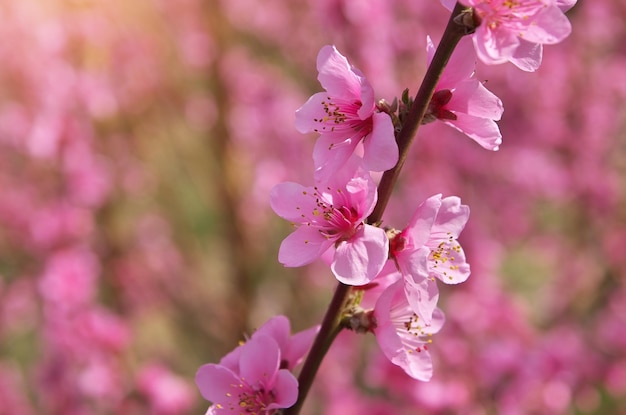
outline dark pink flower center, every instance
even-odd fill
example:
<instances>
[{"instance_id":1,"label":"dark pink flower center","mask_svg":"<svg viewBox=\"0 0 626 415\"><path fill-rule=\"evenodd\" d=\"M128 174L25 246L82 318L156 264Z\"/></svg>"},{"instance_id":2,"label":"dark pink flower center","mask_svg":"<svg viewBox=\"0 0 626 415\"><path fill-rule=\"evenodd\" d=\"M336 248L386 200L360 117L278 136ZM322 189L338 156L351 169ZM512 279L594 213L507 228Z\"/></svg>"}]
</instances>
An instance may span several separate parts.
<instances>
[{"instance_id":1,"label":"dark pink flower center","mask_svg":"<svg viewBox=\"0 0 626 415\"><path fill-rule=\"evenodd\" d=\"M450 101L453 95L451 90L446 89L444 90L440 90L435 92L432 97L426 112L422 121L422 124L427 124L436 120L456 120L457 116L446 108L445 107Z\"/></svg>"},{"instance_id":2,"label":"dark pink flower center","mask_svg":"<svg viewBox=\"0 0 626 415\"><path fill-rule=\"evenodd\" d=\"M315 187L316 195L316 206L313 211L311 217L310 225L319 227L319 232L328 239L348 240L356 233L356 230L360 224L361 220L360 216L355 208L343 204L337 207L327 200L329 198L322 194ZM343 195L342 189L335 190L338 195ZM327 190L332 191L329 187Z\"/></svg>"},{"instance_id":3,"label":"dark pink flower center","mask_svg":"<svg viewBox=\"0 0 626 415\"><path fill-rule=\"evenodd\" d=\"M246 384L243 378L241 383L231 385L236 391L233 393L226 393L227 401L223 403L216 403L216 409L221 410L225 409L231 412L237 412L242 414L261 415L268 415L267 406L275 401L275 393L271 390L266 390L264 386L260 384L256 387Z\"/></svg>"},{"instance_id":4,"label":"dark pink flower center","mask_svg":"<svg viewBox=\"0 0 626 415\"><path fill-rule=\"evenodd\" d=\"M501 26L511 29L519 29L526 26L531 23L529 18L533 16L539 11L546 6L543 1L539 0L485 0L475 3L473 7L475 12L483 23L493 30Z\"/></svg>"},{"instance_id":5,"label":"dark pink flower center","mask_svg":"<svg viewBox=\"0 0 626 415\"><path fill-rule=\"evenodd\" d=\"M327 97L322 103L325 116L320 119L314 119L314 121L320 124L320 128L315 128L314 131L320 133L339 133L351 136L357 134L362 138L371 133L373 126L372 116L370 116L365 119L359 117L358 112L362 106L361 100L348 101L337 98Z\"/></svg>"},{"instance_id":6,"label":"dark pink flower center","mask_svg":"<svg viewBox=\"0 0 626 415\"><path fill-rule=\"evenodd\" d=\"M390 311L390 318L397 332L406 348L409 353L424 351L428 349L428 344L432 343L432 334L425 331L427 325L420 321L419 316L411 310L407 303L403 302L399 304L393 305Z\"/></svg>"}]
</instances>

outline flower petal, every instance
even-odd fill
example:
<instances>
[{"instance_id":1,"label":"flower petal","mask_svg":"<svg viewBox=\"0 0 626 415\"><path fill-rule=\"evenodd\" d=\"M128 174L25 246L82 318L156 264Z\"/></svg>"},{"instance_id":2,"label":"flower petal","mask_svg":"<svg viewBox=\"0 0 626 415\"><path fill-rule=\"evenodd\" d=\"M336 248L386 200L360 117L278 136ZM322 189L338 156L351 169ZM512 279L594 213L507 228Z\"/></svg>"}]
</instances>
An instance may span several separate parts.
<instances>
[{"instance_id":1,"label":"flower petal","mask_svg":"<svg viewBox=\"0 0 626 415\"><path fill-rule=\"evenodd\" d=\"M391 169L395 166L398 160L398 147L395 140L393 124L388 114L382 113L376 113L372 115L373 119L373 131L363 140L364 148L364 153L363 160L365 165L369 170L376 171L383 171Z\"/></svg>"},{"instance_id":2,"label":"flower petal","mask_svg":"<svg viewBox=\"0 0 626 415\"><path fill-rule=\"evenodd\" d=\"M508 61L513 55L520 43L519 37L512 33L506 30L490 29L480 25L473 38L475 48L479 59L483 62L491 65L504 63Z\"/></svg>"},{"instance_id":3,"label":"flower petal","mask_svg":"<svg viewBox=\"0 0 626 415\"><path fill-rule=\"evenodd\" d=\"M320 92L311 96L304 105L297 110L296 111L295 127L297 131L304 134L312 132L325 133L327 128L323 122L327 116L323 102L328 100L328 93L324 92Z\"/></svg>"},{"instance_id":4,"label":"flower petal","mask_svg":"<svg viewBox=\"0 0 626 415\"><path fill-rule=\"evenodd\" d=\"M399 366L410 376L416 379L424 381L429 380L432 374L432 364L429 352L423 346L429 342L422 336L437 333L443 323L441 319L443 315L438 308L433 311L433 319L430 326L413 327L416 321L414 314L402 289L403 281L398 281L383 292L376 303L374 314L378 323L374 331L378 343L386 357L394 364Z\"/></svg>"},{"instance_id":5,"label":"flower petal","mask_svg":"<svg viewBox=\"0 0 626 415\"><path fill-rule=\"evenodd\" d=\"M404 277L404 291L408 302L411 308L420 318L425 324L430 324L432 320L432 316L438 302L439 294L437 283L433 279L427 278L422 278L419 280L412 278L413 277L408 275Z\"/></svg>"},{"instance_id":6,"label":"flower petal","mask_svg":"<svg viewBox=\"0 0 626 415\"><path fill-rule=\"evenodd\" d=\"M543 48L541 44L533 43L521 39L519 45L513 54L508 60L523 71L532 72L536 71L539 67L542 61L542 52Z\"/></svg>"},{"instance_id":7,"label":"flower petal","mask_svg":"<svg viewBox=\"0 0 626 415\"><path fill-rule=\"evenodd\" d=\"M297 183L289 182L284 182L273 187L270 193L270 204L275 213L282 218L294 223L302 223L308 221L307 217L313 212L316 207L316 202L313 188L303 186Z\"/></svg>"},{"instance_id":8,"label":"flower petal","mask_svg":"<svg viewBox=\"0 0 626 415\"><path fill-rule=\"evenodd\" d=\"M360 99L361 89L361 78L353 70L347 59L333 46L326 45L319 52L317 59L318 79L321 85L331 96L343 98L347 100Z\"/></svg>"},{"instance_id":9,"label":"flower petal","mask_svg":"<svg viewBox=\"0 0 626 415\"><path fill-rule=\"evenodd\" d=\"M431 231L431 238L438 239L447 239L450 235L455 238L459 236L469 219L470 211L469 206L462 204L460 198L456 196L449 196L441 200L441 205L437 213L437 215Z\"/></svg>"},{"instance_id":10,"label":"flower petal","mask_svg":"<svg viewBox=\"0 0 626 415\"><path fill-rule=\"evenodd\" d=\"M431 273L445 284L458 284L467 280L471 274L470 265L466 262L466 258L462 246L458 245L453 260L449 260L444 263L438 264L435 272Z\"/></svg>"},{"instance_id":11,"label":"flower petal","mask_svg":"<svg viewBox=\"0 0 626 415\"><path fill-rule=\"evenodd\" d=\"M319 229L303 225L297 229L283 240L280 247L278 258L280 263L287 267L299 267L311 263L322 255L326 250L332 246L333 240L328 239L320 233Z\"/></svg>"},{"instance_id":12,"label":"flower petal","mask_svg":"<svg viewBox=\"0 0 626 415\"><path fill-rule=\"evenodd\" d=\"M253 333L252 338L261 335L266 335L275 340L282 352L286 348L290 340L291 329L289 319L282 315L278 315L271 318L267 321Z\"/></svg>"},{"instance_id":13,"label":"flower petal","mask_svg":"<svg viewBox=\"0 0 626 415\"><path fill-rule=\"evenodd\" d=\"M292 406L296 403L298 395L298 382L292 373L285 369L282 369L277 373L272 391L275 402L267 406L268 413L273 413L269 410L281 408L288 408Z\"/></svg>"},{"instance_id":14,"label":"flower petal","mask_svg":"<svg viewBox=\"0 0 626 415\"><path fill-rule=\"evenodd\" d=\"M501 100L494 94L482 85L477 79L473 78L457 83L450 101L446 106L447 109L456 113L461 112L476 117L485 118L493 120L500 120L503 112L503 105Z\"/></svg>"},{"instance_id":15,"label":"flower petal","mask_svg":"<svg viewBox=\"0 0 626 415\"><path fill-rule=\"evenodd\" d=\"M339 281L345 284L358 286L367 284L377 276L387 261L389 244L386 234L384 230L370 225L363 225L349 241L343 241L336 247L336 251L334 259L331 265L331 270Z\"/></svg>"},{"instance_id":16,"label":"flower petal","mask_svg":"<svg viewBox=\"0 0 626 415\"><path fill-rule=\"evenodd\" d=\"M470 37L465 35L458 43L446 66L444 71L437 85L437 90L448 89L454 89L458 83L471 77L475 71L476 61L476 53Z\"/></svg>"},{"instance_id":17,"label":"flower petal","mask_svg":"<svg viewBox=\"0 0 626 415\"><path fill-rule=\"evenodd\" d=\"M456 0L441 0L442 5L449 10L452 11L456 3Z\"/></svg>"},{"instance_id":18,"label":"flower petal","mask_svg":"<svg viewBox=\"0 0 626 415\"><path fill-rule=\"evenodd\" d=\"M281 357L280 349L275 340L266 335L260 335L252 338L242 346L240 365L240 377L248 382L251 386L255 386L258 382L262 382L267 388L273 385L276 374L279 369Z\"/></svg>"},{"instance_id":19,"label":"flower petal","mask_svg":"<svg viewBox=\"0 0 626 415\"><path fill-rule=\"evenodd\" d=\"M202 396L207 400L216 404L230 400L227 395L232 393L232 385L240 382L239 377L229 369L220 365L212 364L205 364L198 369L195 377L195 381Z\"/></svg>"},{"instance_id":20,"label":"flower petal","mask_svg":"<svg viewBox=\"0 0 626 415\"><path fill-rule=\"evenodd\" d=\"M406 230L413 244L416 248L426 244L431 235L431 228L434 222L442 202L442 195L438 194L430 197L419 205L409 223Z\"/></svg>"},{"instance_id":21,"label":"flower petal","mask_svg":"<svg viewBox=\"0 0 626 415\"><path fill-rule=\"evenodd\" d=\"M571 32L571 25L568 19L556 5L545 7L538 13L537 12L532 21L528 26L527 30L522 33L522 38L527 41L532 43L547 44L554 44L559 42L566 38Z\"/></svg>"},{"instance_id":22,"label":"flower petal","mask_svg":"<svg viewBox=\"0 0 626 415\"><path fill-rule=\"evenodd\" d=\"M461 113L456 113L457 120L451 121L446 121L444 122L471 138L484 148L490 150L497 151L502 141L502 137L498 126L496 122L489 119L476 117Z\"/></svg>"},{"instance_id":23,"label":"flower petal","mask_svg":"<svg viewBox=\"0 0 626 415\"><path fill-rule=\"evenodd\" d=\"M314 174L317 181L324 182L331 180L332 176L336 174L348 160L349 160L360 140L353 138L343 139L333 134L322 134L317 140L315 144L313 154L314 164L316 169Z\"/></svg>"},{"instance_id":24,"label":"flower petal","mask_svg":"<svg viewBox=\"0 0 626 415\"><path fill-rule=\"evenodd\" d=\"M319 324L309 329L297 333L292 336L291 337L287 347L284 351L282 358L283 360L288 362L288 366L287 369L292 369L299 364L312 345L312 344L320 328Z\"/></svg>"}]
</instances>

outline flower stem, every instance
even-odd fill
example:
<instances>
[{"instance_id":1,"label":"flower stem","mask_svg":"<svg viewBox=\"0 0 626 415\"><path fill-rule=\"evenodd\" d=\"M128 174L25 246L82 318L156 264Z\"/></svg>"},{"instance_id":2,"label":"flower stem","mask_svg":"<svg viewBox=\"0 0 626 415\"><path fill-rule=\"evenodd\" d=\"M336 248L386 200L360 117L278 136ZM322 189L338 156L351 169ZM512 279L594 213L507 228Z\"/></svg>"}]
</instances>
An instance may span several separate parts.
<instances>
[{"instance_id":1,"label":"flower stem","mask_svg":"<svg viewBox=\"0 0 626 415\"><path fill-rule=\"evenodd\" d=\"M451 15L441 40L408 113L407 117L396 139L399 150L399 160L394 168L385 172L378 187L378 201L372 213L368 218L368 223L372 224L380 222L400 172L406 160L409 149L415 137L442 73L459 40L471 30L460 17L468 9L464 6L457 3Z\"/></svg>"},{"instance_id":2,"label":"flower stem","mask_svg":"<svg viewBox=\"0 0 626 415\"><path fill-rule=\"evenodd\" d=\"M324 357L336 337L342 329L341 323L341 319L346 302L348 299L351 287L342 283L338 283L335 293L327 310L319 332L308 355L298 379L299 389L298 400L293 406L284 410L284 415L294 415L298 414L302 406Z\"/></svg>"},{"instance_id":3,"label":"flower stem","mask_svg":"<svg viewBox=\"0 0 626 415\"><path fill-rule=\"evenodd\" d=\"M400 154L398 163L393 169L385 172L378 187L378 199L376 207L368 219L369 224L380 222L401 169L406 159L411 144L428 106L440 77L454 49L461 38L469 33L466 25L461 22L460 16L467 8L457 3L451 15L441 40L411 107L408 116L399 133L397 139ZM351 286L339 283L326 313L319 332L305 361L298 379L299 385L298 400L293 406L284 410L283 415L298 415L323 359L335 338L343 328L341 322L347 300L351 291Z\"/></svg>"}]
</instances>

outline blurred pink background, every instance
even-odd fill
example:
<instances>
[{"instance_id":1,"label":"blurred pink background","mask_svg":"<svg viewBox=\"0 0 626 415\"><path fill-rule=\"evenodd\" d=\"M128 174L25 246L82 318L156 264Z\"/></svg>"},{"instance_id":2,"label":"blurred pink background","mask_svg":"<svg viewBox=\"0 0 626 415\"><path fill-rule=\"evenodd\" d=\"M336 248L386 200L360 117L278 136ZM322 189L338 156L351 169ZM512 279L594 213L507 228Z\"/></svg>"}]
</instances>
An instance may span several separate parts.
<instances>
[{"instance_id":1,"label":"blurred pink background","mask_svg":"<svg viewBox=\"0 0 626 415\"><path fill-rule=\"evenodd\" d=\"M336 281L322 264L287 270L276 261L278 246L290 228L269 209L269 189L284 180L312 183L312 136L299 135L293 127L294 111L319 89L314 59L322 45L333 44L370 79L378 97L391 101L407 87L415 93L426 67L426 34L438 42L449 13L437 1L391 0L137 0L126 2L95 0L0 0L0 393L0 415L161 414L202 414L207 409L192 380L199 365L217 361L248 333L275 314L287 314L295 331L319 323ZM303 412L310 414L626 414L626 25L626 4L621 0L580 1L568 14L574 30L565 42L544 48L544 62L536 73L523 73L512 65L478 66L476 76L504 101L503 142L498 152L489 152L451 128L436 123L422 126L398 188L383 223L402 229L418 203L434 193L459 196L471 208L471 220L460 238L473 270L468 283L442 289L440 304L448 321L433 343L434 375L430 383L415 382L383 358L371 336L343 333L330 351Z\"/></svg>"}]
</instances>

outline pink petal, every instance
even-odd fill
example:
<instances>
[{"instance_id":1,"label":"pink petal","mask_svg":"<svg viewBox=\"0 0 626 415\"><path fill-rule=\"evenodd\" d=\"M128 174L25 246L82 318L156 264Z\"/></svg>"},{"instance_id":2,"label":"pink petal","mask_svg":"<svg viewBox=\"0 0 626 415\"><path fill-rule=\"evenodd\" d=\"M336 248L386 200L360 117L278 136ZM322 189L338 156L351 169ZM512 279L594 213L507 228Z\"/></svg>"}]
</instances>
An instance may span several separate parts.
<instances>
[{"instance_id":1,"label":"pink petal","mask_svg":"<svg viewBox=\"0 0 626 415\"><path fill-rule=\"evenodd\" d=\"M355 68L352 69L356 74L360 76L361 85L360 98L361 106L357 112L358 116L362 120L368 119L374 113L375 107L375 102L374 91L372 87L367 79L360 71Z\"/></svg>"},{"instance_id":2,"label":"pink petal","mask_svg":"<svg viewBox=\"0 0 626 415\"><path fill-rule=\"evenodd\" d=\"M375 190L376 186L370 176L368 171L364 169L362 159L355 155L351 154L342 164L337 170L327 181L323 181L323 183L332 189L330 199L334 200L337 204L336 189L350 188L349 193L361 193L361 191L369 192L371 189ZM356 181L361 184L368 182L372 184L364 185L361 189L361 185L355 185ZM346 200L342 200L342 203L351 203L353 199L348 199ZM362 179L366 181L356 180L354 179Z\"/></svg>"},{"instance_id":3,"label":"pink petal","mask_svg":"<svg viewBox=\"0 0 626 415\"><path fill-rule=\"evenodd\" d=\"M520 42L520 40L517 35L505 30L492 30L480 25L473 37L474 43L478 58L483 62L487 64L499 64L507 62L514 53Z\"/></svg>"},{"instance_id":4,"label":"pink petal","mask_svg":"<svg viewBox=\"0 0 626 415\"><path fill-rule=\"evenodd\" d=\"M571 25L568 19L555 4L554 6L545 7L534 17L532 22L525 31L521 35L523 39L531 43L548 44L558 43L567 37L571 32Z\"/></svg>"},{"instance_id":5,"label":"pink petal","mask_svg":"<svg viewBox=\"0 0 626 415\"><path fill-rule=\"evenodd\" d=\"M300 185L301 184L290 182L284 182L273 187L270 193L270 204L275 213L281 217L293 223L301 223L306 220L302 215L311 215L316 206L315 198L313 197L314 189Z\"/></svg>"},{"instance_id":6,"label":"pink petal","mask_svg":"<svg viewBox=\"0 0 626 415\"><path fill-rule=\"evenodd\" d=\"M314 147L313 156L315 168L315 180L322 182L329 181L334 174L349 160L360 140L355 138L342 139L344 141L338 141L340 138L332 134L323 134L317 140Z\"/></svg>"},{"instance_id":7,"label":"pink petal","mask_svg":"<svg viewBox=\"0 0 626 415\"><path fill-rule=\"evenodd\" d=\"M463 249L459 246L459 250L455 254L453 262L450 260L444 263L438 265L437 271L432 274L444 283L449 284L458 284L467 280L471 274L470 265L466 262L466 258Z\"/></svg>"},{"instance_id":8,"label":"pink petal","mask_svg":"<svg viewBox=\"0 0 626 415\"><path fill-rule=\"evenodd\" d=\"M539 67L542 61L542 52L543 48L541 44L533 43L520 39L520 43L513 55L508 60L523 71L532 72L536 71Z\"/></svg>"},{"instance_id":9,"label":"pink petal","mask_svg":"<svg viewBox=\"0 0 626 415\"><path fill-rule=\"evenodd\" d=\"M435 281L429 278L421 278L419 281L414 279L409 276L405 276L404 281L404 291L409 305L425 324L430 324L432 320L432 316L437 304L439 295L438 287Z\"/></svg>"},{"instance_id":10,"label":"pink petal","mask_svg":"<svg viewBox=\"0 0 626 415\"><path fill-rule=\"evenodd\" d=\"M261 335L266 335L275 340L282 352L287 347L290 340L291 329L289 319L282 315L278 315L271 318L260 327L253 333L252 338Z\"/></svg>"},{"instance_id":11,"label":"pink petal","mask_svg":"<svg viewBox=\"0 0 626 415\"><path fill-rule=\"evenodd\" d=\"M320 120L324 120L327 115L325 111L322 102L328 100L328 93L324 92L320 92L311 96L303 106L296 110L295 129L301 133L317 132L321 133L325 132L325 127Z\"/></svg>"},{"instance_id":12,"label":"pink petal","mask_svg":"<svg viewBox=\"0 0 626 415\"><path fill-rule=\"evenodd\" d=\"M355 99L360 100L361 90L361 80L359 76L353 72L351 66L346 58L338 52L335 46L327 46L322 47L317 58L318 80L330 96L343 98L349 100Z\"/></svg>"},{"instance_id":13,"label":"pink petal","mask_svg":"<svg viewBox=\"0 0 626 415\"><path fill-rule=\"evenodd\" d=\"M476 63L476 53L470 37L465 35L459 42L446 66L437 86L437 90L448 89L454 89L459 82L469 79L474 74Z\"/></svg>"},{"instance_id":14,"label":"pink petal","mask_svg":"<svg viewBox=\"0 0 626 415\"><path fill-rule=\"evenodd\" d=\"M432 377L433 370L432 359L429 352L425 350L418 352L412 351L411 353L404 351L398 354L391 359L392 363L399 366L406 371L404 372L414 379L422 381L429 381Z\"/></svg>"},{"instance_id":15,"label":"pink petal","mask_svg":"<svg viewBox=\"0 0 626 415\"><path fill-rule=\"evenodd\" d=\"M369 172L360 168L360 169L354 172L354 178L350 180L346 186L347 195L347 199L344 203L345 206L349 206L356 211L357 215L356 221L363 221L373 210L377 201L377 188L375 183L371 177ZM357 159L359 157L352 156Z\"/></svg>"},{"instance_id":16,"label":"pink petal","mask_svg":"<svg viewBox=\"0 0 626 415\"><path fill-rule=\"evenodd\" d=\"M341 242L337 247L333 263L331 265L331 270L339 281L345 284L358 286L366 284L373 280L381 271L387 260L388 255L389 243L384 230L370 225L363 225L350 240Z\"/></svg>"},{"instance_id":17,"label":"pink petal","mask_svg":"<svg viewBox=\"0 0 626 415\"><path fill-rule=\"evenodd\" d=\"M298 382L294 375L284 368L277 373L272 391L274 396L274 403L267 406L267 410L282 408L288 408L294 405L297 400L298 394Z\"/></svg>"},{"instance_id":18,"label":"pink petal","mask_svg":"<svg viewBox=\"0 0 626 415\"><path fill-rule=\"evenodd\" d=\"M203 397L207 400L213 402L218 403L230 400L226 395L232 393L232 385L240 382L239 378L229 369L220 365L212 364L205 364L198 369L195 377L195 381Z\"/></svg>"},{"instance_id":19,"label":"pink petal","mask_svg":"<svg viewBox=\"0 0 626 415\"><path fill-rule=\"evenodd\" d=\"M433 370L432 365L432 359L429 352L423 349L419 352L404 349L402 353L395 356L391 361L395 364L403 368L408 375L415 379L423 381L428 381L431 379ZM446 319L440 309L435 309L433 313L433 318L429 327L424 328L425 333L438 333Z\"/></svg>"},{"instance_id":20,"label":"pink petal","mask_svg":"<svg viewBox=\"0 0 626 415\"><path fill-rule=\"evenodd\" d=\"M429 277L428 266L428 257L430 253L430 249L423 245L417 245L414 249L401 251L396 257L400 270L404 276L410 276L414 281L419 282L424 279Z\"/></svg>"},{"instance_id":21,"label":"pink petal","mask_svg":"<svg viewBox=\"0 0 626 415\"><path fill-rule=\"evenodd\" d=\"M485 118L493 120L500 120L503 112L503 105L501 100L495 95L484 87L482 83L475 79L468 79L457 84L451 99L445 108L456 113L461 112L476 117Z\"/></svg>"},{"instance_id":22,"label":"pink petal","mask_svg":"<svg viewBox=\"0 0 626 415\"><path fill-rule=\"evenodd\" d=\"M442 5L449 10L452 11L455 6L456 2L456 0L441 0Z\"/></svg>"},{"instance_id":23,"label":"pink petal","mask_svg":"<svg viewBox=\"0 0 626 415\"><path fill-rule=\"evenodd\" d=\"M486 149L495 151L499 149L499 146L502 142L502 137L498 127L495 121L488 119L475 117L461 113L456 113L457 119L453 121L446 121L445 123L465 134Z\"/></svg>"},{"instance_id":24,"label":"pink petal","mask_svg":"<svg viewBox=\"0 0 626 415\"><path fill-rule=\"evenodd\" d=\"M566 12L567 11L574 6L577 2L577 0L556 0L556 4L562 12Z\"/></svg>"},{"instance_id":25,"label":"pink petal","mask_svg":"<svg viewBox=\"0 0 626 415\"><path fill-rule=\"evenodd\" d=\"M373 130L364 140L364 153L363 160L365 165L369 170L376 171L383 171L391 169L395 166L398 160L398 148L395 140L393 124L388 114L382 113L376 113L372 115L373 119Z\"/></svg>"},{"instance_id":26,"label":"pink petal","mask_svg":"<svg viewBox=\"0 0 626 415\"><path fill-rule=\"evenodd\" d=\"M252 338L243 345L240 362L240 377L245 380L251 385L256 385L260 380L265 385L269 387L273 384L275 375L279 369L281 356L279 347L275 340L266 335L260 335Z\"/></svg>"},{"instance_id":27,"label":"pink petal","mask_svg":"<svg viewBox=\"0 0 626 415\"><path fill-rule=\"evenodd\" d=\"M403 281L398 281L386 289L381 295L376 303L375 314L378 324L375 330L376 339L381 349L387 358L394 364L401 367L408 375L416 379L425 381L429 380L432 374L432 365L429 353L424 350L419 353L407 348L390 318L390 310L398 303L406 302L402 288ZM437 308L433 314L434 317L438 317ZM408 336L413 336L409 332Z\"/></svg>"},{"instance_id":28,"label":"pink petal","mask_svg":"<svg viewBox=\"0 0 626 415\"><path fill-rule=\"evenodd\" d=\"M434 224L433 224L431 232L431 237L434 238L444 239L451 235L455 238L458 237L469 219L470 211L469 206L461 204L460 198L454 196L450 196L443 199Z\"/></svg>"},{"instance_id":29,"label":"pink petal","mask_svg":"<svg viewBox=\"0 0 626 415\"><path fill-rule=\"evenodd\" d=\"M434 334L439 332L445 323L445 315L441 309L437 308L433 311L432 321L428 327L425 331L428 333Z\"/></svg>"},{"instance_id":30,"label":"pink petal","mask_svg":"<svg viewBox=\"0 0 626 415\"><path fill-rule=\"evenodd\" d=\"M220 360L219 364L229 369L235 373L239 373L239 364L242 346L238 346L233 350L226 355Z\"/></svg>"},{"instance_id":31,"label":"pink petal","mask_svg":"<svg viewBox=\"0 0 626 415\"><path fill-rule=\"evenodd\" d=\"M415 247L418 247L424 245L430 237L432 226L442 202L442 195L438 194L430 197L419 205L407 227L407 231Z\"/></svg>"},{"instance_id":32,"label":"pink petal","mask_svg":"<svg viewBox=\"0 0 626 415\"><path fill-rule=\"evenodd\" d=\"M398 300L400 295L404 295L402 291L404 282L401 280L397 280L383 291L376 302L374 312L377 322L377 326L375 330L375 334L378 342L386 356L392 356L402 349L402 345L400 340L397 335L395 327L390 317L390 311L394 302ZM380 341L384 339L384 343Z\"/></svg>"},{"instance_id":33,"label":"pink petal","mask_svg":"<svg viewBox=\"0 0 626 415\"><path fill-rule=\"evenodd\" d=\"M318 325L308 329L297 333L291 337L287 347L283 354L283 359L290 363L287 369L292 369L299 364L312 345L313 342L319 330L320 326Z\"/></svg>"},{"instance_id":34,"label":"pink petal","mask_svg":"<svg viewBox=\"0 0 626 415\"><path fill-rule=\"evenodd\" d=\"M295 230L295 231L284 239L280 246L278 258L280 263L287 267L299 267L310 263L317 259L329 248L333 245L334 240L329 240L320 233L318 228L311 227L304 225Z\"/></svg>"}]
</instances>

